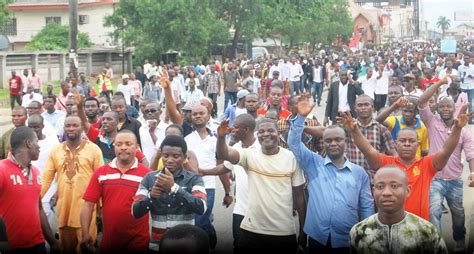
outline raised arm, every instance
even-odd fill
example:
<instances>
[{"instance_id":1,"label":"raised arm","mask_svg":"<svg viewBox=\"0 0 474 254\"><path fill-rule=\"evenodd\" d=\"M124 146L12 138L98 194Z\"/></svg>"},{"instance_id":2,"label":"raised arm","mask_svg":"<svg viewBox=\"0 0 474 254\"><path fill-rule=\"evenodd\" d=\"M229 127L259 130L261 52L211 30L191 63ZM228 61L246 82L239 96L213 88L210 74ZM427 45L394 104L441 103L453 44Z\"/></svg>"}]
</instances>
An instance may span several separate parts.
<instances>
[{"instance_id":1,"label":"raised arm","mask_svg":"<svg viewBox=\"0 0 474 254\"><path fill-rule=\"evenodd\" d=\"M343 125L346 130L350 133L352 138L361 152L363 153L366 158L369 165L371 169L376 169L380 168L381 164L381 158L379 153L369 142L363 135L358 127L356 120L352 118L352 117L349 111L343 113L341 117L338 117L338 119Z\"/></svg>"},{"instance_id":2,"label":"raised arm","mask_svg":"<svg viewBox=\"0 0 474 254\"><path fill-rule=\"evenodd\" d=\"M304 133L305 133L317 138L322 138L323 134L324 130L325 132L326 127L320 126L304 126Z\"/></svg>"},{"instance_id":3,"label":"raised arm","mask_svg":"<svg viewBox=\"0 0 474 254\"><path fill-rule=\"evenodd\" d=\"M160 83L163 89L164 93L164 97L167 111L169 112L169 117L172 122L181 126L183 124L183 120L180 113L177 109L174 101L172 93L169 79L165 77L161 77L163 78L160 78Z\"/></svg>"},{"instance_id":4,"label":"raised arm","mask_svg":"<svg viewBox=\"0 0 474 254\"><path fill-rule=\"evenodd\" d=\"M233 164L237 164L240 160L240 156L238 152L234 149L232 148L228 148L227 144L226 143L225 137L230 131L230 129L228 125L229 123L229 119L227 119L222 122L218 128L217 133L218 134L217 143L216 147L217 159L223 160L227 160Z\"/></svg>"},{"instance_id":5,"label":"raised arm","mask_svg":"<svg viewBox=\"0 0 474 254\"><path fill-rule=\"evenodd\" d=\"M454 120L454 125L453 123L452 131L448 138L445 142L443 147L437 152L433 156L432 161L433 167L438 170L442 170L445 166L459 141L462 129L467 123L470 116L474 115L474 112L466 113L468 105L464 104L461 109L458 115Z\"/></svg>"},{"instance_id":6,"label":"raised arm","mask_svg":"<svg viewBox=\"0 0 474 254\"><path fill-rule=\"evenodd\" d=\"M419 108L424 108L429 105L428 104L429 99L437 92L441 85L449 83L447 82L448 76L446 75L443 79L435 83L424 91L422 95L420 96L419 101Z\"/></svg>"},{"instance_id":7,"label":"raised arm","mask_svg":"<svg viewBox=\"0 0 474 254\"><path fill-rule=\"evenodd\" d=\"M90 126L90 125L87 119L83 105L83 97L77 92L75 92L74 95L74 100L75 100L78 111L78 115L80 118L82 122L84 128L84 132L87 133L89 132Z\"/></svg>"},{"instance_id":8,"label":"raised arm","mask_svg":"<svg viewBox=\"0 0 474 254\"><path fill-rule=\"evenodd\" d=\"M402 96L394 103L390 106L385 109L378 114L376 118L376 121L382 124L386 127L389 128L390 126L389 122L385 120L391 115L389 114L391 114L398 109L408 105L409 101L404 97Z\"/></svg>"}]
</instances>

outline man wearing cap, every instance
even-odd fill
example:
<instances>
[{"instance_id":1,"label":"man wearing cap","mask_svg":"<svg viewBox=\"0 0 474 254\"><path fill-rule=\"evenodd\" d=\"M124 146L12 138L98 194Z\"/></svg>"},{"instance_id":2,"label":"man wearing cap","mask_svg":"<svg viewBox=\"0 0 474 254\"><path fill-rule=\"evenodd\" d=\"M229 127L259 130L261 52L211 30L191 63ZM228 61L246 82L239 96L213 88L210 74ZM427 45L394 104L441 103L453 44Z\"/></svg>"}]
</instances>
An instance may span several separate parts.
<instances>
[{"instance_id":1,"label":"man wearing cap","mask_svg":"<svg viewBox=\"0 0 474 254\"><path fill-rule=\"evenodd\" d=\"M221 122L225 120L225 119L229 119L229 126L233 128L234 120L238 115L239 115L248 113L245 107L245 98L250 92L245 89L241 89L237 94L237 102L227 107L223 114L221 118Z\"/></svg>"},{"instance_id":2,"label":"man wearing cap","mask_svg":"<svg viewBox=\"0 0 474 254\"><path fill-rule=\"evenodd\" d=\"M409 73L407 74L405 74L404 77L403 84L404 82L403 95L405 96L409 96L420 97L422 93L422 91L415 86L416 81L416 77L413 74Z\"/></svg>"},{"instance_id":3,"label":"man wearing cap","mask_svg":"<svg viewBox=\"0 0 474 254\"><path fill-rule=\"evenodd\" d=\"M117 91L123 92L125 100L127 104L127 105L131 105L134 94L134 90L132 85L129 85L129 78L128 74L123 74L122 77L122 83L117 86Z\"/></svg>"}]
</instances>

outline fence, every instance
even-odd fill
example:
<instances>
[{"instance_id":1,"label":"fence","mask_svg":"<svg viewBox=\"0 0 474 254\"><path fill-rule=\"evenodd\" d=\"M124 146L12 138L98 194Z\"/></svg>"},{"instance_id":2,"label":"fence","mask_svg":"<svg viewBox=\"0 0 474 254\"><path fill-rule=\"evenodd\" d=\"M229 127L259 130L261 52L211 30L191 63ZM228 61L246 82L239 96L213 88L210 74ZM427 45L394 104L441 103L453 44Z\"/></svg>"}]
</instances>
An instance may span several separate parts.
<instances>
[{"instance_id":1,"label":"fence","mask_svg":"<svg viewBox=\"0 0 474 254\"><path fill-rule=\"evenodd\" d=\"M24 69L28 69L35 68L37 73L41 78L44 83L59 80L64 80L69 70L69 58L67 52L49 51L39 51L37 52L4 52L0 53L0 88L8 88L8 81L11 76L11 71L16 71L18 76L22 73ZM82 49L78 51L78 59L79 65L78 72L83 72L87 75L96 72L101 72L107 62L117 75L122 73L122 61L124 61L126 73L131 73L133 68L132 61L133 50L127 49L123 55L120 49Z\"/></svg>"}]
</instances>

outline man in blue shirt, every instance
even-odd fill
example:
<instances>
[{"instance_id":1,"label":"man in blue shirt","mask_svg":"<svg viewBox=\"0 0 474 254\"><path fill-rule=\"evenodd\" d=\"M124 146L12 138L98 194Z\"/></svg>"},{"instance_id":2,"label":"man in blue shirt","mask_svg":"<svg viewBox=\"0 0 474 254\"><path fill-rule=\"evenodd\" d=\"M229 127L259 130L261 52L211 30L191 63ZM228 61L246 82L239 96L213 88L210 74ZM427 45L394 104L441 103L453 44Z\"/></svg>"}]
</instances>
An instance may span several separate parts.
<instances>
[{"instance_id":1,"label":"man in blue shirt","mask_svg":"<svg viewBox=\"0 0 474 254\"><path fill-rule=\"evenodd\" d=\"M309 252L339 253L349 253L349 234L352 227L360 221L368 217L374 213L374 204L370 189L369 177L363 168L347 160L344 153L346 146L346 136L344 130L338 126L330 126L323 132L323 145L328 157L324 158L308 149L301 141L305 118L312 110L315 104L309 102L310 95L305 93L298 100L298 116L291 120L291 127L288 139L288 144L299 164L304 170L308 184L309 199L304 227L304 231L309 237ZM360 208L361 218L357 215Z\"/></svg>"}]
</instances>

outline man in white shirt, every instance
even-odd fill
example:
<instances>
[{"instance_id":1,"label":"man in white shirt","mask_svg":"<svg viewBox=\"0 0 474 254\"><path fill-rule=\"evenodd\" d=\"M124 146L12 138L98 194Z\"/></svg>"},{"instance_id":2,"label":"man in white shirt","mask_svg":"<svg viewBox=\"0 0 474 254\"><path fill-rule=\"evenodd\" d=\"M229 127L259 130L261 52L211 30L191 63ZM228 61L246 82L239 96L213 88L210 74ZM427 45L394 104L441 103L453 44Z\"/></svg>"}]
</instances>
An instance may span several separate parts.
<instances>
[{"instance_id":1,"label":"man in white shirt","mask_svg":"<svg viewBox=\"0 0 474 254\"><path fill-rule=\"evenodd\" d=\"M32 101L36 101L40 103L41 104L43 104L43 96L39 93L34 92L33 85L29 84L27 88L26 94L24 94L22 98L22 102L21 106L27 108Z\"/></svg>"},{"instance_id":2,"label":"man in white shirt","mask_svg":"<svg viewBox=\"0 0 474 254\"><path fill-rule=\"evenodd\" d=\"M28 69L24 69L23 71L23 75L21 75L22 84L23 88L23 93L27 93L27 88L29 84L28 79L29 73Z\"/></svg>"},{"instance_id":3,"label":"man in white shirt","mask_svg":"<svg viewBox=\"0 0 474 254\"><path fill-rule=\"evenodd\" d=\"M377 77L377 81L374 93L375 93L374 100L374 104L375 108L377 111L384 107L385 105L388 93L389 82L390 78L393 74L393 70L390 68L389 64L379 63L377 68L379 77Z\"/></svg>"},{"instance_id":4,"label":"man in white shirt","mask_svg":"<svg viewBox=\"0 0 474 254\"><path fill-rule=\"evenodd\" d=\"M300 94L300 84L300 78L303 74L303 71L301 65L297 63L296 58L292 57L290 66L289 67L290 72L289 73L290 89L290 95L294 95L294 91L296 94Z\"/></svg>"},{"instance_id":5,"label":"man in white shirt","mask_svg":"<svg viewBox=\"0 0 474 254\"><path fill-rule=\"evenodd\" d=\"M147 76L147 79L150 79L150 70L152 67L153 66L149 63L148 59L145 59L144 62L143 70L145 75Z\"/></svg>"},{"instance_id":6,"label":"man in white shirt","mask_svg":"<svg viewBox=\"0 0 474 254\"><path fill-rule=\"evenodd\" d=\"M40 148L38 159L35 161L31 161L31 164L38 169L42 174L45 168L48 157L53 147L60 144L59 143L58 139L54 137L48 137L42 133L44 126L43 122L44 120L42 116L38 115L33 115L28 118L28 127L32 129L36 134L38 138L38 144ZM54 230L56 223L56 217L54 212L51 206L51 200L54 196L57 191L57 184L55 180L49 189L42 199L42 204L44 211L49 223Z\"/></svg>"},{"instance_id":7,"label":"man in white shirt","mask_svg":"<svg viewBox=\"0 0 474 254\"><path fill-rule=\"evenodd\" d=\"M181 108L181 99L183 91L182 92L180 77L179 79L178 73L177 73L173 70L169 70L168 72L169 78L171 81L171 90L173 99L176 105L178 110Z\"/></svg>"},{"instance_id":8,"label":"man in white shirt","mask_svg":"<svg viewBox=\"0 0 474 254\"><path fill-rule=\"evenodd\" d=\"M119 91L123 93L127 105L132 105L132 99L134 95L135 95L133 86L129 84L129 75L127 74L123 74L122 77L122 83L117 86L117 91Z\"/></svg>"},{"instance_id":9,"label":"man in white shirt","mask_svg":"<svg viewBox=\"0 0 474 254\"><path fill-rule=\"evenodd\" d=\"M373 74L373 70L370 68L368 68L366 72L366 76L362 76L358 78L357 82L361 83L361 87L364 92L364 94L368 95L372 100L374 100L375 92L375 88L377 84L377 79Z\"/></svg>"},{"instance_id":10,"label":"man in white shirt","mask_svg":"<svg viewBox=\"0 0 474 254\"><path fill-rule=\"evenodd\" d=\"M419 97L421 96L423 92L415 86L416 80L415 76L413 74L409 73L404 75L404 82L403 95L406 96L410 96Z\"/></svg>"},{"instance_id":11,"label":"man in white shirt","mask_svg":"<svg viewBox=\"0 0 474 254\"><path fill-rule=\"evenodd\" d=\"M66 115L67 114L63 111L58 110L55 108L56 102L56 97L53 95L48 95L44 97L44 107L46 111L41 114L44 120L48 122L53 126L56 131L58 137L62 136L64 132L64 123Z\"/></svg>"},{"instance_id":12,"label":"man in white shirt","mask_svg":"<svg viewBox=\"0 0 474 254\"><path fill-rule=\"evenodd\" d=\"M325 77L326 72L324 67L320 65L320 60L315 58L314 63L314 64L312 68L312 89L311 93L314 101L317 102L317 105L320 106L321 99L323 90L323 88Z\"/></svg>"},{"instance_id":13,"label":"man in white shirt","mask_svg":"<svg viewBox=\"0 0 474 254\"><path fill-rule=\"evenodd\" d=\"M276 71L280 72L280 69L278 65L278 61L275 59L274 59L271 67L270 68L270 72L269 70L268 76L269 78L273 77L273 72Z\"/></svg>"},{"instance_id":14,"label":"man in white shirt","mask_svg":"<svg viewBox=\"0 0 474 254\"><path fill-rule=\"evenodd\" d=\"M41 115L41 112L42 106L39 102L35 101L33 101L27 106L28 117L30 117L34 115ZM42 121L44 126L42 130L42 133L48 137L56 138L57 139L58 138L57 133L53 125L46 121Z\"/></svg>"},{"instance_id":15,"label":"man in white shirt","mask_svg":"<svg viewBox=\"0 0 474 254\"><path fill-rule=\"evenodd\" d=\"M165 137L165 132L168 125L164 122L160 120L161 109L158 103L148 103L143 111L144 113L145 124L142 124L139 130L140 138L142 144L143 152L145 156L148 161L152 161L153 156L155 155Z\"/></svg>"},{"instance_id":16,"label":"man in white shirt","mask_svg":"<svg viewBox=\"0 0 474 254\"><path fill-rule=\"evenodd\" d=\"M461 77L459 73L456 69L453 68L453 62L450 60L446 60L445 64L445 68L439 72L438 78L441 80L447 75ZM450 86L446 84L441 86L441 93L442 93Z\"/></svg>"},{"instance_id":17,"label":"man in white shirt","mask_svg":"<svg viewBox=\"0 0 474 254\"><path fill-rule=\"evenodd\" d=\"M463 92L464 92L468 95L469 107L469 112L472 112L474 109L474 57L470 57L470 59L467 55L464 60L464 64L458 67L461 76L463 81L460 86ZM471 117L470 122L470 124L474 124L474 117Z\"/></svg>"}]
</instances>

